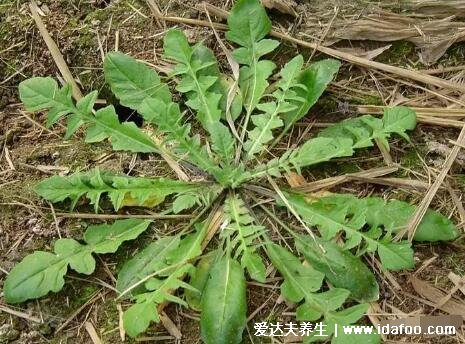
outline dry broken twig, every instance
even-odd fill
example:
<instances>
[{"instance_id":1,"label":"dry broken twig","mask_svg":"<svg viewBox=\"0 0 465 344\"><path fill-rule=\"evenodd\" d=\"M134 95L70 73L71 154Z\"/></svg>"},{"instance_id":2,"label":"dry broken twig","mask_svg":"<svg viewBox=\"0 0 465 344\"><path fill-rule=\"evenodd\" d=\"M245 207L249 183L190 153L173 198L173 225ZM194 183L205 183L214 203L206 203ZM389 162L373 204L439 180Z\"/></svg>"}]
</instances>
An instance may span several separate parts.
<instances>
[{"instance_id":1,"label":"dry broken twig","mask_svg":"<svg viewBox=\"0 0 465 344\"><path fill-rule=\"evenodd\" d=\"M85 324L85 328L89 335L91 339L93 344L102 344L102 342L97 333L94 327L91 322L86 321Z\"/></svg>"},{"instance_id":2,"label":"dry broken twig","mask_svg":"<svg viewBox=\"0 0 465 344\"><path fill-rule=\"evenodd\" d=\"M68 326L68 324L74 319L86 308L90 305L92 304L102 297L102 295L101 290L97 290L99 291L94 292L88 300L81 306L68 317L58 328L54 333L58 333ZM104 295L109 291L103 291Z\"/></svg>"},{"instance_id":3,"label":"dry broken twig","mask_svg":"<svg viewBox=\"0 0 465 344\"><path fill-rule=\"evenodd\" d=\"M459 17L465 17L465 2L462 0L411 0L403 2L407 8L418 13L422 13L426 15L441 17L451 16L451 15Z\"/></svg>"},{"instance_id":4,"label":"dry broken twig","mask_svg":"<svg viewBox=\"0 0 465 344\"><path fill-rule=\"evenodd\" d=\"M38 29L48 48L57 66L65 81L71 85L73 97L77 100L82 99L82 94L67 65L57 45L51 37L38 13L38 7L35 1L31 0L29 5L32 16L36 24Z\"/></svg>"},{"instance_id":5,"label":"dry broken twig","mask_svg":"<svg viewBox=\"0 0 465 344\"><path fill-rule=\"evenodd\" d=\"M396 187L401 188L405 188L419 190L427 190L430 185L426 182L419 180L404 178L378 178L359 176L351 176L351 180L362 182L381 185Z\"/></svg>"},{"instance_id":6,"label":"dry broken twig","mask_svg":"<svg viewBox=\"0 0 465 344\"><path fill-rule=\"evenodd\" d=\"M10 308L4 305L0 304L0 312L4 312L33 322L40 324L44 322L39 318L28 314L24 312L18 311Z\"/></svg>"},{"instance_id":7,"label":"dry broken twig","mask_svg":"<svg viewBox=\"0 0 465 344\"><path fill-rule=\"evenodd\" d=\"M465 118L465 109L438 108L434 108L430 107L429 108L419 107L409 107L415 111L417 115L433 117L447 118L451 117L456 118ZM381 106L371 105L356 105L354 107L358 113L363 114L382 114L385 107Z\"/></svg>"},{"instance_id":8,"label":"dry broken twig","mask_svg":"<svg viewBox=\"0 0 465 344\"><path fill-rule=\"evenodd\" d=\"M399 167L393 166L389 166L387 167L375 168L353 173L322 179L312 182L306 183L302 183L296 186L292 185L297 190L308 193L314 192L323 189L328 189L340 184L344 183L358 177L363 177L376 179L378 177L386 175L397 171Z\"/></svg>"},{"instance_id":9,"label":"dry broken twig","mask_svg":"<svg viewBox=\"0 0 465 344\"><path fill-rule=\"evenodd\" d=\"M176 339L179 340L182 338L182 334L176 325L168 316L163 310L161 313L160 311L160 320L165 328L171 336L172 336Z\"/></svg>"}]
</instances>

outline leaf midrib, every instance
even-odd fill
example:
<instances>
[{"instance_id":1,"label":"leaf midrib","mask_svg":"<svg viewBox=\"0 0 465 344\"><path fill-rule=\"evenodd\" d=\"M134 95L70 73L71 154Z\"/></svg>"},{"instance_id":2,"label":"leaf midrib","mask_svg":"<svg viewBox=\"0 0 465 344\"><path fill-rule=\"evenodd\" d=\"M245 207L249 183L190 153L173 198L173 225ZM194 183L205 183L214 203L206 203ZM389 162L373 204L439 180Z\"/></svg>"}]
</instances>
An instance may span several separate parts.
<instances>
[{"instance_id":1,"label":"leaf midrib","mask_svg":"<svg viewBox=\"0 0 465 344\"><path fill-rule=\"evenodd\" d=\"M138 138L134 138L131 136L122 131L119 131L107 125L96 117L93 117L93 121L106 129L110 131L110 133L115 133L122 136L124 138L126 138L135 143L141 145L150 149L150 152L157 152L160 150L158 146L146 135L141 131L139 129L139 134L143 135L144 141L142 141ZM118 122L121 127L124 127L124 123L120 123ZM145 140L146 138L149 142L144 142Z\"/></svg>"},{"instance_id":2,"label":"leaf midrib","mask_svg":"<svg viewBox=\"0 0 465 344\"><path fill-rule=\"evenodd\" d=\"M196 74L192 67L190 63L187 64L190 76L193 78L195 84L197 89L197 93L200 97L203 105L204 110L208 117L208 123L214 123L213 117L209 108L206 100L206 96L203 92Z\"/></svg>"},{"instance_id":3,"label":"leaf midrib","mask_svg":"<svg viewBox=\"0 0 465 344\"><path fill-rule=\"evenodd\" d=\"M131 84L134 89L134 90L138 90L140 93L145 95L148 97L153 97L153 94L151 94L147 92L150 88L144 89L140 88L136 81L130 78L130 75L127 74L124 69L121 69L119 65L110 60L115 69L125 77L127 81ZM163 84L159 78L158 82L160 82L158 84L153 87L155 87L154 92L163 87Z\"/></svg>"},{"instance_id":4,"label":"leaf midrib","mask_svg":"<svg viewBox=\"0 0 465 344\"><path fill-rule=\"evenodd\" d=\"M173 243L176 243L175 237L174 239L170 241L168 245L162 248L162 250L158 252L155 256L148 260L146 264L144 264L142 268L137 273L144 272L147 267L152 264L154 260L160 257L164 257L164 254L172 248ZM139 281L133 282L132 281L138 278L135 277L130 278L131 282L128 285L123 288L123 291L138 282ZM176 244L179 245L179 242Z\"/></svg>"},{"instance_id":5,"label":"leaf midrib","mask_svg":"<svg viewBox=\"0 0 465 344\"><path fill-rule=\"evenodd\" d=\"M280 105L285 101L286 97L286 93L290 88L295 76L295 72L292 75L282 87L280 87L282 91L281 96L277 100L275 109L271 115L270 113L270 117L265 126L263 126L261 131L258 137L254 140L252 145L249 149L247 154L246 159L249 159L256 153L255 150L257 146L263 146L266 142L263 144L262 139L263 135L268 131L271 124L278 114Z\"/></svg>"},{"instance_id":6,"label":"leaf midrib","mask_svg":"<svg viewBox=\"0 0 465 344\"><path fill-rule=\"evenodd\" d=\"M238 234L240 238L241 242L241 246L244 252L251 254L250 249L246 244L245 235L244 237L243 231L242 224L240 221L239 210L237 204L235 203L239 201L237 200L239 199L233 198L231 200L233 210L233 214L234 220L237 225L238 230Z\"/></svg>"},{"instance_id":7,"label":"leaf midrib","mask_svg":"<svg viewBox=\"0 0 465 344\"><path fill-rule=\"evenodd\" d=\"M226 302L229 292L228 294L229 289L230 269L231 262L229 258L227 258L227 268L225 276L225 282L224 280L225 286L225 290L223 294L222 303L221 303L223 307L221 309L221 320L220 324L221 330L220 332L223 333L223 326L225 323L226 306Z\"/></svg>"}]
</instances>

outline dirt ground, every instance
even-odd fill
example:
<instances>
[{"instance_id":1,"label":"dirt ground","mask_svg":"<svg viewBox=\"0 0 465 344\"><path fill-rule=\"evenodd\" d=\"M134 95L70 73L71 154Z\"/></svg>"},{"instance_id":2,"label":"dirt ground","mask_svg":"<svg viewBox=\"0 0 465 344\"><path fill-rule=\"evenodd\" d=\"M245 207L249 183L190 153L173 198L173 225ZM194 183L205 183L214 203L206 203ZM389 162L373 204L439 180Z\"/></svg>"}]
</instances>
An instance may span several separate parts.
<instances>
[{"instance_id":1,"label":"dirt ground","mask_svg":"<svg viewBox=\"0 0 465 344\"><path fill-rule=\"evenodd\" d=\"M49 250L57 236L80 238L84 229L90 221L54 216L57 212L67 211L66 204L52 205L40 199L31 189L38 181L51 175L89 169L98 166L109 170L147 176L175 176L159 157L112 152L107 143L85 145L80 132L70 141L63 141L64 125L60 124L50 129L44 128L45 114L25 113L19 103L17 85L30 76L61 76L30 14L27 0L0 0L0 290L7 272L27 254L35 250ZM84 93L98 89L100 98L116 104L103 80L102 56L117 45L119 50L158 66L165 64L161 56L161 43L165 30L176 25L185 29L192 41L202 40L220 56L220 62L226 66L221 49L210 29L155 20L145 1L91 0L47 0L38 3L48 30L58 45L73 75ZM62 292L14 307L5 305L0 297L0 343L91 343L84 324L91 323L104 343L120 343L118 307L127 307L126 301L116 300L111 287L121 263L146 241L155 236L155 230L172 230L183 225L182 220L171 223L155 222L155 229L135 242L127 244L115 255L99 257L97 272L90 277L71 273ZM336 79L307 117L301 121L288 141L292 144L314 133L324 123L333 122L357 114L355 105L379 105L404 104L420 107L444 107L456 105L461 95L454 92L437 96L438 89L409 80L401 80L395 75L386 75L342 61L343 66ZM413 276L425 281L447 294L455 286L448 277L450 271L462 277L465 273L465 244L462 236L454 242L438 244L415 244L416 270L397 273L386 273L377 268L381 299L373 310L376 316L407 314L443 314L413 288L410 281ZM426 184L434 182L460 130L449 126L419 124L408 142L396 138L392 140L391 158L403 167L393 176L423 180ZM361 16L369 12L378 3L361 1L347 2L332 1L317 3L301 0L294 7L297 17L275 10L270 11L274 26L291 34L297 34L311 41L321 41L335 16ZM276 280L263 285L251 284L248 290L248 314L255 313L244 335L244 343L262 343L254 335L253 321L286 322L293 320L293 307L279 302L279 288ZM376 57L377 61L413 70L420 70L459 66L464 62L465 43L453 44L436 64L427 66L420 62L417 49L411 42L395 41L390 48ZM464 178L465 154L461 151L447 179L447 187L439 190L432 204L433 208L452 218L462 232L465 219L461 209ZM197 313L171 304L166 312L182 334L182 340L176 340L162 325L152 326L140 341L170 343L200 343ZM383 156L376 148L358 153L352 158L325 164L303 171L307 181L384 165ZM352 182L343 184L334 189L361 195L380 195L409 201L418 205L426 190ZM159 0L158 4L164 13L174 16L206 19L193 0ZM299 52L311 60L323 59L324 54L284 42L271 58L280 64ZM447 338L402 337L389 339L404 342L427 343L465 343L463 331L460 336ZM335 48L372 50L387 45L382 42L345 40L334 44ZM434 74L442 78L462 82L463 70ZM229 10L231 1L209 0L211 4ZM452 297L463 304L464 295L457 290ZM87 204L79 205L79 212L93 212ZM320 27L307 24L319 22ZM401 6L393 11L402 12ZM19 317L11 311L21 312Z\"/></svg>"}]
</instances>

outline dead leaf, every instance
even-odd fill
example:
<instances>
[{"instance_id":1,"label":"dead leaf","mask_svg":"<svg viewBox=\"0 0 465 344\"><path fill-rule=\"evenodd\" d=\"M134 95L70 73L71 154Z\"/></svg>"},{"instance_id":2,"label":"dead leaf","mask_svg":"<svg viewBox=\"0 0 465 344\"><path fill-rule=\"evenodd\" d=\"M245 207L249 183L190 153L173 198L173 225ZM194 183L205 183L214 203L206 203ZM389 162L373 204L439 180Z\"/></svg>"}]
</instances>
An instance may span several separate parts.
<instances>
[{"instance_id":1,"label":"dead leaf","mask_svg":"<svg viewBox=\"0 0 465 344\"><path fill-rule=\"evenodd\" d=\"M465 17L465 2L462 0L411 0L405 3L406 7L413 11L417 13L420 12L428 15L440 17L445 17L453 15L459 17Z\"/></svg>"},{"instance_id":2,"label":"dead leaf","mask_svg":"<svg viewBox=\"0 0 465 344\"><path fill-rule=\"evenodd\" d=\"M460 276L452 272L451 271L448 275L448 277L458 288L465 296L465 276L460 277Z\"/></svg>"},{"instance_id":3,"label":"dead leaf","mask_svg":"<svg viewBox=\"0 0 465 344\"><path fill-rule=\"evenodd\" d=\"M294 8L298 5L292 0L262 0L262 3L266 8L271 9L275 9L282 13L291 15L295 17L297 17L297 13Z\"/></svg>"},{"instance_id":4,"label":"dead leaf","mask_svg":"<svg viewBox=\"0 0 465 344\"><path fill-rule=\"evenodd\" d=\"M123 200L121 204L121 207L129 207L134 206L147 207L152 208L164 201L165 197L157 197L153 196L146 199L142 202L136 198L132 197L130 193L126 193L128 194L125 194Z\"/></svg>"},{"instance_id":5,"label":"dead leaf","mask_svg":"<svg viewBox=\"0 0 465 344\"><path fill-rule=\"evenodd\" d=\"M118 326L119 330L120 338L123 342L125 341L125 337L126 333L124 328L123 319L123 312L122 307L120 303L119 302L116 306L118 311L119 321Z\"/></svg>"},{"instance_id":6,"label":"dead leaf","mask_svg":"<svg viewBox=\"0 0 465 344\"><path fill-rule=\"evenodd\" d=\"M291 187L297 187L303 185L307 183L304 177L294 172L288 172L285 176L288 182Z\"/></svg>"},{"instance_id":7,"label":"dead leaf","mask_svg":"<svg viewBox=\"0 0 465 344\"><path fill-rule=\"evenodd\" d=\"M367 50L355 48L339 48L339 50L352 54L359 57L365 58L369 60L373 60L374 59L392 46L393 45L389 44L376 49L371 50Z\"/></svg>"},{"instance_id":8,"label":"dead leaf","mask_svg":"<svg viewBox=\"0 0 465 344\"><path fill-rule=\"evenodd\" d=\"M404 40L411 42L420 50L420 58L422 62L428 65L436 62L446 51L451 45L457 42L465 41L465 22L456 20L454 16L438 19L424 18L420 18L402 13L398 14L382 10L378 10L357 20L349 19L339 19L332 26L323 43L325 45L330 45L342 40L369 40L386 42L390 42ZM309 29L315 30L315 23L309 19L306 25Z\"/></svg>"},{"instance_id":9,"label":"dead leaf","mask_svg":"<svg viewBox=\"0 0 465 344\"><path fill-rule=\"evenodd\" d=\"M182 338L182 334L178 328L171 319L167 316L165 312L161 312L160 315L160 319L163 325L170 335L179 340L180 339Z\"/></svg>"},{"instance_id":10,"label":"dead leaf","mask_svg":"<svg viewBox=\"0 0 465 344\"><path fill-rule=\"evenodd\" d=\"M413 287L416 292L424 298L436 304L436 303L445 298L447 294L425 281L419 279L413 276L410 280ZM450 314L460 315L465 319L465 305L462 300L459 300L451 298L446 302L438 307L441 310Z\"/></svg>"},{"instance_id":11,"label":"dead leaf","mask_svg":"<svg viewBox=\"0 0 465 344\"><path fill-rule=\"evenodd\" d=\"M92 341L92 343L97 344L102 344L102 342L97 333L92 323L86 321L85 324L85 328L89 335Z\"/></svg>"}]
</instances>

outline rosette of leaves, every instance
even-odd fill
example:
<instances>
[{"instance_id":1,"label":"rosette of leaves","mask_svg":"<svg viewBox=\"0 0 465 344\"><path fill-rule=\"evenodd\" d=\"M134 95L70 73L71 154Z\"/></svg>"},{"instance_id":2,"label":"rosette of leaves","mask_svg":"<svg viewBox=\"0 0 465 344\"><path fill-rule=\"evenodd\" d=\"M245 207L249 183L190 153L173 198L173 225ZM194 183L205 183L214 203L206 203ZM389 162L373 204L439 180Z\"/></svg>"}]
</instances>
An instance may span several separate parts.
<instances>
[{"instance_id":1,"label":"rosette of leaves","mask_svg":"<svg viewBox=\"0 0 465 344\"><path fill-rule=\"evenodd\" d=\"M88 144L108 140L114 150L141 153L164 154L185 165L198 170L205 179L187 182L166 178L133 177L96 170L49 178L39 183L35 189L40 196L51 202L69 201L72 209L87 200L98 211L106 210L102 199L107 199L116 211L124 207L165 207L166 211L175 213L192 212L196 216L184 229L169 236L162 236L142 248L120 268L116 285L119 295L133 302L123 313L124 328L132 338L144 333L152 322L160 322L159 309L170 301L200 312L201 337L205 343L240 343L246 325L247 313L246 282L248 278L265 284L270 263L282 277L281 292L285 299L296 304L297 320L320 321L330 326L356 323L364 316L369 302L379 299L378 285L374 274L364 262L364 257L377 258L385 270L410 269L414 267L412 242L394 239L395 234L406 225L416 208L404 202L373 197L361 198L348 194L304 195L285 187L277 188L282 175L337 158L352 156L356 150L373 147L375 140L389 149L388 139L394 134L408 140L407 132L415 128L416 119L414 111L404 107L386 108L382 119L367 115L334 124L300 145L272 158L268 152L313 106L341 66L337 60L322 60L306 66L300 54L280 67L267 58L280 44L267 37L272 23L258 0L237 0L231 11L225 38L238 47L231 54L240 66L238 79L231 84L231 78L221 72L214 54L202 43L190 44L182 31L174 29L168 31L164 39L164 57L175 65L167 79L174 81L174 87L145 64L119 52L110 53L105 57L104 70L106 81L121 104L137 111L144 118L144 129L131 122L120 122L112 104L94 111L97 92L92 92L76 102L72 101L70 85L60 87L53 78L36 77L25 81L19 85L20 96L28 111L48 111L47 125L52 125L63 118L67 121L67 140L81 128ZM69 268L84 274L91 274L95 267L94 254L114 253L124 241L133 240L150 227L150 221L132 219L88 227L81 241L65 237L56 241L52 252L35 252L27 256L9 272L3 287L5 301L19 303L59 291L65 283L64 276ZM415 232L415 240L432 242L455 239L459 233L449 219L430 209ZM285 245L271 238L270 230L263 219L266 215L272 217L281 230L287 231L293 239L292 245ZM214 240L207 245L213 235L212 228L213 209L221 209L221 226ZM289 219L289 213L300 222L300 231L286 224ZM194 132L187 114L192 114L199 124ZM352 342L341 335L332 339L336 343ZM175 102L171 92L178 92L182 100ZM371 336L369 342L377 342L380 338ZM254 201L265 197L267 202Z\"/></svg>"}]
</instances>

